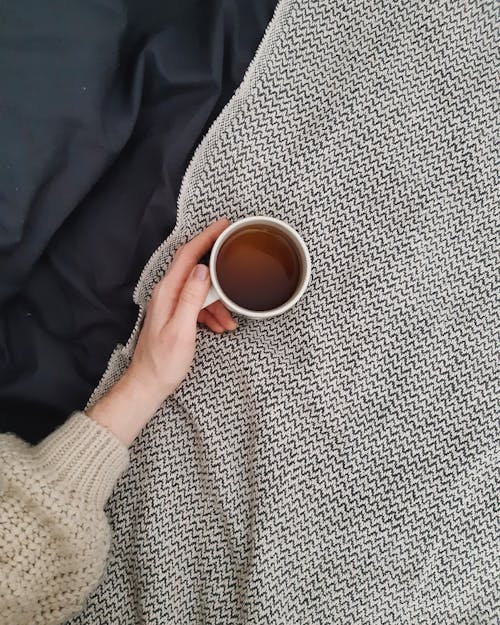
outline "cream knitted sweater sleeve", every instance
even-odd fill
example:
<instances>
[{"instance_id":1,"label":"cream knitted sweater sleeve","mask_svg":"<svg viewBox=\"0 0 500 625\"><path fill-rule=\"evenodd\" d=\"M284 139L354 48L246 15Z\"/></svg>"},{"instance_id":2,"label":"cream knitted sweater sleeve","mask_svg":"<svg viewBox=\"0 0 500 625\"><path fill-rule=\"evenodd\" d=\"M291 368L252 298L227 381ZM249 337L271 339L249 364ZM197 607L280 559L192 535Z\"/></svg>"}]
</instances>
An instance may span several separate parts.
<instances>
[{"instance_id":1,"label":"cream knitted sweater sleeve","mask_svg":"<svg viewBox=\"0 0 500 625\"><path fill-rule=\"evenodd\" d=\"M111 537L109 525L103 508L118 478L128 464L128 450L112 434L82 413L76 413L60 428L35 447L11 435L0 435L0 625L56 625L81 609L86 597L96 586L103 573Z\"/></svg>"}]
</instances>

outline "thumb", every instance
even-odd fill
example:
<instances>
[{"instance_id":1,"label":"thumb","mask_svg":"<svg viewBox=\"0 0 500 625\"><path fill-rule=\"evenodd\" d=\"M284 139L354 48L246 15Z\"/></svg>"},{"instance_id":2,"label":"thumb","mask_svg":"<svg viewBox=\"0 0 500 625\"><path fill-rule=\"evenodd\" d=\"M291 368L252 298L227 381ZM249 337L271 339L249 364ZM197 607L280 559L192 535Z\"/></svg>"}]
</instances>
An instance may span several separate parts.
<instances>
[{"instance_id":1,"label":"thumb","mask_svg":"<svg viewBox=\"0 0 500 625\"><path fill-rule=\"evenodd\" d=\"M205 265L197 264L194 268L188 278L180 294L172 319L178 327L191 327L196 325L197 318L210 288L209 271Z\"/></svg>"}]
</instances>

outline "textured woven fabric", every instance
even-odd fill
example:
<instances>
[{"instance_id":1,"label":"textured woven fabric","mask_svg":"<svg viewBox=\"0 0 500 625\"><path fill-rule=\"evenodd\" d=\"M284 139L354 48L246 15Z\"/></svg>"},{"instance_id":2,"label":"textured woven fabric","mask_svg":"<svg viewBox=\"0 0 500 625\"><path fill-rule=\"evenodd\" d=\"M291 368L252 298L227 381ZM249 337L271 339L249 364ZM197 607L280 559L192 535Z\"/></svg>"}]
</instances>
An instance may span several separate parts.
<instances>
[{"instance_id":1,"label":"textured woven fabric","mask_svg":"<svg viewBox=\"0 0 500 625\"><path fill-rule=\"evenodd\" d=\"M77 413L35 448L11 434L0 435L0 625L57 625L81 610L89 593L95 589L104 571L111 540L111 532L103 507L115 483L128 464L128 450L115 436L82 413Z\"/></svg>"},{"instance_id":2,"label":"textured woven fabric","mask_svg":"<svg viewBox=\"0 0 500 625\"><path fill-rule=\"evenodd\" d=\"M494 335L497 246L494 180L495 4L463 0L426 2L283 0L241 87L203 141L184 178L176 230L147 264L134 296L143 311L153 284L168 266L174 249L219 216L271 215L286 220L304 236L313 257L313 279L306 297L287 316L262 322L242 319L237 333L220 337L201 330L195 367L179 391L165 403L134 448L131 467L112 498L109 509L115 534L114 552L105 579L76 624L371 624L488 624L497 622L495 507L499 448L494 416L496 372ZM136 332L127 346L118 348L92 402L120 375L133 349Z\"/></svg>"}]
</instances>

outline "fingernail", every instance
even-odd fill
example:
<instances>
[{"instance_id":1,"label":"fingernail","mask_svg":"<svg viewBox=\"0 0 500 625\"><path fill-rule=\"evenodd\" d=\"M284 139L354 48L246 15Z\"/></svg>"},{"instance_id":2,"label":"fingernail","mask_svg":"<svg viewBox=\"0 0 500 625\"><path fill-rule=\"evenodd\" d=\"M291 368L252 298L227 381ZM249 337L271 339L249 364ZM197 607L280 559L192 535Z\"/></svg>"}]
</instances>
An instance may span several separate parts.
<instances>
[{"instance_id":1,"label":"fingernail","mask_svg":"<svg viewBox=\"0 0 500 625\"><path fill-rule=\"evenodd\" d=\"M195 267L193 276L194 275L195 279L202 281L203 281L207 278L208 274L208 268L204 265L200 264Z\"/></svg>"}]
</instances>

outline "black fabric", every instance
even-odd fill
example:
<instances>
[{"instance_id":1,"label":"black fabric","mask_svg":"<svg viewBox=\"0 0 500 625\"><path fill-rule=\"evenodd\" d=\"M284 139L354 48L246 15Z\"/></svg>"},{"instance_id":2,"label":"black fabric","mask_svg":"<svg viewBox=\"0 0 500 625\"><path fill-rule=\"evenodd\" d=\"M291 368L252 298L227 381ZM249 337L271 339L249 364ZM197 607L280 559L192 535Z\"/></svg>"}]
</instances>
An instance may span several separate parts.
<instances>
[{"instance_id":1,"label":"black fabric","mask_svg":"<svg viewBox=\"0 0 500 625\"><path fill-rule=\"evenodd\" d=\"M0 431L12 431L34 443L63 421L72 410L82 407L103 371L114 345L128 337L137 313L131 293L145 261L174 227L177 197L182 175L197 144L240 82L275 8L276 0L128 0L122 3L115 0L9 0L0 4Z\"/></svg>"}]
</instances>

